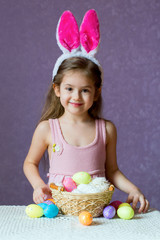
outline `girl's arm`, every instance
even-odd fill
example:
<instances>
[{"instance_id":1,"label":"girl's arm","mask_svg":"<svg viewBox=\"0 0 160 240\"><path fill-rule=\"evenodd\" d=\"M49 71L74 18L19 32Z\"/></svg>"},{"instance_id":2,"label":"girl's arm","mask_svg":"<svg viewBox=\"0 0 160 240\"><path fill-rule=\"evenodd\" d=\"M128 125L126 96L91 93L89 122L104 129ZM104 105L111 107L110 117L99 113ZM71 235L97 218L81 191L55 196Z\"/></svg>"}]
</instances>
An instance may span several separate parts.
<instances>
[{"instance_id":1,"label":"girl's arm","mask_svg":"<svg viewBox=\"0 0 160 240\"><path fill-rule=\"evenodd\" d=\"M140 214L142 211L145 212L148 210L149 206L149 202L145 198L138 187L136 186L130 181L124 175L119 169L117 164L116 149L117 137L117 133L116 128L112 122L106 121L107 145L106 143L106 178L116 186L119 190L123 191L128 194L128 197L127 202L130 203L132 202L132 206L134 210L139 200L140 206L139 210Z\"/></svg>"},{"instance_id":2,"label":"girl's arm","mask_svg":"<svg viewBox=\"0 0 160 240\"><path fill-rule=\"evenodd\" d=\"M35 203L39 203L44 201L46 197L51 197L50 189L49 188L44 182L40 176L39 171L39 163L43 155L49 144L48 136L49 130L49 125L48 121L42 121L37 127L34 133L29 151L26 158L24 162L23 169L25 174L27 178L31 184L34 190L33 195L33 199Z\"/></svg>"}]
</instances>

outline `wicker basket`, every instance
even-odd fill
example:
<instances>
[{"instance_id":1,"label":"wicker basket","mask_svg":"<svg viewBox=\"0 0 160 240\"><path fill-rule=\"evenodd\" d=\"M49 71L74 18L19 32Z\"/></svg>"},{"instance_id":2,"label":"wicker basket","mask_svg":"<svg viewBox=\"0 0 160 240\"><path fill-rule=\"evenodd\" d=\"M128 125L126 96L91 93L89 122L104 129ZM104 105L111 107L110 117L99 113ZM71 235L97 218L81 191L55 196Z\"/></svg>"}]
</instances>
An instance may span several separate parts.
<instances>
[{"instance_id":1,"label":"wicker basket","mask_svg":"<svg viewBox=\"0 0 160 240\"><path fill-rule=\"evenodd\" d=\"M110 185L109 189L103 192L98 193L82 194L74 193L63 191L56 190L51 188L52 196L54 200L56 205L59 209L62 214L69 215L79 215L81 211L89 211L92 215L93 217L97 217L102 215L104 207L108 205L110 203L114 190L114 186Z\"/></svg>"}]
</instances>

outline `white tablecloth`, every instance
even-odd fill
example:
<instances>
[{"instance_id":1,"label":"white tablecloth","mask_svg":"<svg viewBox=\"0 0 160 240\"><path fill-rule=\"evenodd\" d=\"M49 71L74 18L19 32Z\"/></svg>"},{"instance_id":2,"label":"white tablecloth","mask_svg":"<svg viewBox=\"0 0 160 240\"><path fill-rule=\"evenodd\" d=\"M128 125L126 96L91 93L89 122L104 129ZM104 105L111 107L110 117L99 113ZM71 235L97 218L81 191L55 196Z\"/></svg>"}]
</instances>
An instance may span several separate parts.
<instances>
[{"instance_id":1,"label":"white tablecloth","mask_svg":"<svg viewBox=\"0 0 160 240\"><path fill-rule=\"evenodd\" d=\"M144 214L140 214L136 213L133 219L129 220L123 220L117 217L108 220L102 217L98 218L94 218L92 225L88 226L84 226L79 223L78 217L70 216L59 215L55 218L51 219L43 217L39 218L29 218L25 213L25 206L0 206L0 240L66 240L108 240L106 239L113 240L160 240L160 212L155 209L150 209L148 213Z\"/></svg>"}]
</instances>

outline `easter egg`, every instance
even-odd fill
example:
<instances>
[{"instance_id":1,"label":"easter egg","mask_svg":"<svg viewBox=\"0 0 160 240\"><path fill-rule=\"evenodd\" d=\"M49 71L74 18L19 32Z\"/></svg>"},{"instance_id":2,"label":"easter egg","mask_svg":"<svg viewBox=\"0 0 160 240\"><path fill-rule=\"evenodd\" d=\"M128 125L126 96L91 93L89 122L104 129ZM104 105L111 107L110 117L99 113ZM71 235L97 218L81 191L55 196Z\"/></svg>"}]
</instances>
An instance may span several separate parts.
<instances>
[{"instance_id":1,"label":"easter egg","mask_svg":"<svg viewBox=\"0 0 160 240\"><path fill-rule=\"evenodd\" d=\"M75 173L72 178L78 185L81 184L87 184L91 181L91 177L90 174L89 174L86 172L77 172L79 173Z\"/></svg>"},{"instance_id":2,"label":"easter egg","mask_svg":"<svg viewBox=\"0 0 160 240\"><path fill-rule=\"evenodd\" d=\"M77 186L73 179L71 178L65 178L63 182L63 185L66 191L71 192L75 189L77 188Z\"/></svg>"},{"instance_id":3,"label":"easter egg","mask_svg":"<svg viewBox=\"0 0 160 240\"><path fill-rule=\"evenodd\" d=\"M39 206L35 204L31 204L27 206L25 210L26 213L29 217L34 218L38 218L42 216L43 216L43 209Z\"/></svg>"},{"instance_id":4,"label":"easter egg","mask_svg":"<svg viewBox=\"0 0 160 240\"><path fill-rule=\"evenodd\" d=\"M36 205L40 206L43 210L48 206L46 203L45 203L40 203Z\"/></svg>"},{"instance_id":5,"label":"easter egg","mask_svg":"<svg viewBox=\"0 0 160 240\"><path fill-rule=\"evenodd\" d=\"M133 218L134 214L134 211L130 205L130 207L128 206L124 206L126 205L119 207L117 211L117 214L120 218L128 220L132 218Z\"/></svg>"},{"instance_id":6,"label":"easter egg","mask_svg":"<svg viewBox=\"0 0 160 240\"><path fill-rule=\"evenodd\" d=\"M105 207L103 211L103 215L106 219L110 219L114 217L116 213L116 209L112 206L109 206Z\"/></svg>"},{"instance_id":7,"label":"easter egg","mask_svg":"<svg viewBox=\"0 0 160 240\"><path fill-rule=\"evenodd\" d=\"M92 215L87 211L82 211L79 215L79 219L80 223L87 226L91 224L93 219Z\"/></svg>"},{"instance_id":8,"label":"easter egg","mask_svg":"<svg viewBox=\"0 0 160 240\"><path fill-rule=\"evenodd\" d=\"M55 201L52 199L54 198L50 199L48 199L46 200L53 202L51 203L55 204Z\"/></svg>"},{"instance_id":9,"label":"easter egg","mask_svg":"<svg viewBox=\"0 0 160 240\"><path fill-rule=\"evenodd\" d=\"M122 204L122 202L117 200L112 202L108 205L111 206L112 206L117 210L120 204Z\"/></svg>"},{"instance_id":10,"label":"easter egg","mask_svg":"<svg viewBox=\"0 0 160 240\"><path fill-rule=\"evenodd\" d=\"M125 206L131 207L129 203L122 203L117 207L119 208Z\"/></svg>"},{"instance_id":11,"label":"easter egg","mask_svg":"<svg viewBox=\"0 0 160 240\"><path fill-rule=\"evenodd\" d=\"M52 199L48 199L45 201L43 202L46 203L48 205L55 204L54 200Z\"/></svg>"},{"instance_id":12,"label":"easter egg","mask_svg":"<svg viewBox=\"0 0 160 240\"><path fill-rule=\"evenodd\" d=\"M53 218L57 216L59 211L58 207L56 205L52 204L50 205L48 205L44 210L44 215L48 218Z\"/></svg>"}]
</instances>

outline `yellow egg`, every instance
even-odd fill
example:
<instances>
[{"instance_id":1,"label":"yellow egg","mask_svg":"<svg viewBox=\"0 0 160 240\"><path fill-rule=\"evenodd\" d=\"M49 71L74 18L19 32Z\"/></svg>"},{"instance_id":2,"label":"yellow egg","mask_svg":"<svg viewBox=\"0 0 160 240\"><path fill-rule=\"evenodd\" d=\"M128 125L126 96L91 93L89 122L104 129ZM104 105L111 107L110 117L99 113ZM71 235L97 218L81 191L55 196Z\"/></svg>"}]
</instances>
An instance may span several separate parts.
<instances>
[{"instance_id":1,"label":"yellow egg","mask_svg":"<svg viewBox=\"0 0 160 240\"><path fill-rule=\"evenodd\" d=\"M119 208L118 207L117 214L118 216L123 219L128 220L132 218L133 218L134 214L134 211L130 205L130 207L128 206L124 206L126 205L122 206Z\"/></svg>"},{"instance_id":2,"label":"yellow egg","mask_svg":"<svg viewBox=\"0 0 160 240\"><path fill-rule=\"evenodd\" d=\"M121 203L118 208L125 206L131 207L132 206L128 203Z\"/></svg>"},{"instance_id":3,"label":"yellow egg","mask_svg":"<svg viewBox=\"0 0 160 240\"><path fill-rule=\"evenodd\" d=\"M91 181L91 177L90 174L89 174L86 172L77 172L79 173L75 173L72 178L76 183L77 184L87 184Z\"/></svg>"},{"instance_id":4,"label":"yellow egg","mask_svg":"<svg viewBox=\"0 0 160 240\"><path fill-rule=\"evenodd\" d=\"M29 217L34 218L38 218L42 216L43 216L43 209L39 206L35 204L31 204L27 206L25 210L26 213Z\"/></svg>"}]
</instances>

